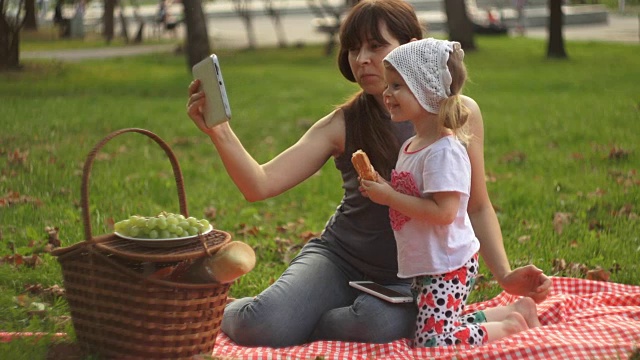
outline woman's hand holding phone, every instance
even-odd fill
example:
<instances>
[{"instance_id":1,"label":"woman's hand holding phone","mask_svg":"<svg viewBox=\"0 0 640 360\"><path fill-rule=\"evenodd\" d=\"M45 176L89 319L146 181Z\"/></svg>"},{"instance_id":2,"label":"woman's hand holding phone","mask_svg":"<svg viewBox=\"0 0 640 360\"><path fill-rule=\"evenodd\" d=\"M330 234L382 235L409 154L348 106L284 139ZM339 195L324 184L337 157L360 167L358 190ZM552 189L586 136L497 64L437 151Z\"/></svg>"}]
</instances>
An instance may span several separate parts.
<instances>
[{"instance_id":1,"label":"woman's hand holding phone","mask_svg":"<svg viewBox=\"0 0 640 360\"><path fill-rule=\"evenodd\" d=\"M231 119L231 110L226 91L225 81L223 79L222 72L218 58L214 53L196 64L192 68L193 78L199 80L198 90L204 93L204 99L203 104L200 108L200 112L203 116L205 125L209 128L212 128Z\"/></svg>"},{"instance_id":2,"label":"woman's hand holding phone","mask_svg":"<svg viewBox=\"0 0 640 360\"><path fill-rule=\"evenodd\" d=\"M203 132L208 133L211 129L206 125L204 116L203 111L205 104L205 96L204 91L199 90L200 88L200 80L196 79L190 83L189 88L189 97L187 105L187 112L188 116L192 119L196 126Z\"/></svg>"}]
</instances>

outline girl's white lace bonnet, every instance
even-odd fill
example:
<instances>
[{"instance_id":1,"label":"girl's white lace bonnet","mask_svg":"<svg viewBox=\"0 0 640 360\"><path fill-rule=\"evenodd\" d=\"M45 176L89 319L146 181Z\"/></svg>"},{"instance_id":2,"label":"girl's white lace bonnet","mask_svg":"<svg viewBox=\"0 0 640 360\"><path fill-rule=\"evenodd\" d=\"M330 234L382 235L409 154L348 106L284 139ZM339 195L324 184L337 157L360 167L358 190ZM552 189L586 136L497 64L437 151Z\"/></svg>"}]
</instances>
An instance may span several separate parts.
<instances>
[{"instance_id":1,"label":"girl's white lace bonnet","mask_svg":"<svg viewBox=\"0 0 640 360\"><path fill-rule=\"evenodd\" d=\"M447 66L450 52L462 50L460 43L430 38L408 42L391 51L384 60L390 63L399 73L423 108L429 112L438 114L440 106L440 102L451 95L450 87L452 82L452 77Z\"/></svg>"}]
</instances>

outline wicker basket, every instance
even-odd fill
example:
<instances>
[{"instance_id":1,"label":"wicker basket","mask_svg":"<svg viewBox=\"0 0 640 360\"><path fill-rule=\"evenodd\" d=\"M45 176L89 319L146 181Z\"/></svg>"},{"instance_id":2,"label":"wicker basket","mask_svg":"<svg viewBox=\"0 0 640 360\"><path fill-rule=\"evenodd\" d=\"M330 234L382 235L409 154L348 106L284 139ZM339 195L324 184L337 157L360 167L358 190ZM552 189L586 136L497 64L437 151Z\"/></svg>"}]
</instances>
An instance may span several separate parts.
<instances>
[{"instance_id":1,"label":"wicker basket","mask_svg":"<svg viewBox=\"0 0 640 360\"><path fill-rule=\"evenodd\" d=\"M228 233L216 230L198 237L193 243L174 248L146 248L111 234L93 236L89 217L88 192L88 180L94 157L106 142L123 133L136 132L149 136L163 148L171 161L177 186L181 214L188 216L181 170L173 153L167 144L155 134L143 129L123 129L110 134L94 147L87 158L83 172L81 202L86 240L68 247L56 249L53 253L60 263L74 327L79 345L88 352L108 358L125 359L189 359L198 354L212 354L226 302L229 285L215 284L191 284L151 278L144 272L150 265L157 269L210 255L232 239Z\"/></svg>"}]
</instances>

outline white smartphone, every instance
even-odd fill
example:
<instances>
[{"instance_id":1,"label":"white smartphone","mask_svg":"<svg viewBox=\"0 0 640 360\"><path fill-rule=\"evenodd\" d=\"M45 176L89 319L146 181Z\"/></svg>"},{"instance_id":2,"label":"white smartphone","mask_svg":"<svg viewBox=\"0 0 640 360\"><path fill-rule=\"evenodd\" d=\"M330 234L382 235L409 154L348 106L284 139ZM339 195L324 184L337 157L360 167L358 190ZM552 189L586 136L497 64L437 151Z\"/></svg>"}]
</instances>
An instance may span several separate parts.
<instances>
[{"instance_id":1,"label":"white smartphone","mask_svg":"<svg viewBox=\"0 0 640 360\"><path fill-rule=\"evenodd\" d=\"M408 295L403 294L399 292L376 283L371 281L350 281L349 285L355 288L372 295L392 303L408 303L413 301L413 297Z\"/></svg>"},{"instance_id":2,"label":"white smartphone","mask_svg":"<svg viewBox=\"0 0 640 360\"><path fill-rule=\"evenodd\" d=\"M204 111L204 115L206 126L210 128L221 123L231 119L231 113L230 106L227 95L218 58L214 53L192 67L192 72L194 79L200 79L200 89L203 89L206 97L206 101Z\"/></svg>"}]
</instances>

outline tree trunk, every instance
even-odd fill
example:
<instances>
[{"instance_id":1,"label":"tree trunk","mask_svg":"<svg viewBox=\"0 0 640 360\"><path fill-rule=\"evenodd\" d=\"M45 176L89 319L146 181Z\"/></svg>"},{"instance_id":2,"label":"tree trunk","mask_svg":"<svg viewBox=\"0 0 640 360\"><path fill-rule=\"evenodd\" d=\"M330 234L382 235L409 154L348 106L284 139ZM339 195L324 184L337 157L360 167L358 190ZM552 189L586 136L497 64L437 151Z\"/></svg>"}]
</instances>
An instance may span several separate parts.
<instances>
[{"instance_id":1,"label":"tree trunk","mask_svg":"<svg viewBox=\"0 0 640 360\"><path fill-rule=\"evenodd\" d=\"M562 0L548 0L549 8L549 16L548 31L549 35L547 51L547 58L557 58L564 59L568 57L565 51L563 35L563 23Z\"/></svg>"},{"instance_id":2,"label":"tree trunk","mask_svg":"<svg viewBox=\"0 0 640 360\"><path fill-rule=\"evenodd\" d=\"M35 0L25 0L25 18L24 29L29 30L37 30L37 20L36 11Z\"/></svg>"},{"instance_id":3,"label":"tree trunk","mask_svg":"<svg viewBox=\"0 0 640 360\"><path fill-rule=\"evenodd\" d=\"M120 2L119 17L119 18L121 25L121 32L125 42L127 44L129 43L128 24L128 22L124 14L125 9L124 8Z\"/></svg>"},{"instance_id":4,"label":"tree trunk","mask_svg":"<svg viewBox=\"0 0 640 360\"><path fill-rule=\"evenodd\" d=\"M253 18L251 14L249 13L245 13L245 14L241 16L241 18L245 27L247 34L248 45L248 49L255 49L257 46L257 42L255 34L255 30L253 24Z\"/></svg>"},{"instance_id":5,"label":"tree trunk","mask_svg":"<svg viewBox=\"0 0 640 360\"><path fill-rule=\"evenodd\" d=\"M118 0L104 0L103 28L103 35L107 43L110 44L114 37L114 23L115 25L114 17L115 7Z\"/></svg>"},{"instance_id":6,"label":"tree trunk","mask_svg":"<svg viewBox=\"0 0 640 360\"><path fill-rule=\"evenodd\" d=\"M206 18L202 6L201 0L183 0L183 7L185 23L187 32L186 39L186 51L188 69L190 73L192 66L211 54L208 32L207 33Z\"/></svg>"},{"instance_id":7,"label":"tree trunk","mask_svg":"<svg viewBox=\"0 0 640 360\"><path fill-rule=\"evenodd\" d=\"M473 24L467 13L465 0L443 0L447 19L447 23L449 35L449 40L459 42L465 51L472 51L476 49L474 38L474 33Z\"/></svg>"},{"instance_id":8,"label":"tree trunk","mask_svg":"<svg viewBox=\"0 0 640 360\"><path fill-rule=\"evenodd\" d=\"M236 12L241 19L245 27L247 33L248 45L248 49L255 49L257 44L256 40L255 31L253 25L253 15L250 8L251 0L232 0L233 5Z\"/></svg>"},{"instance_id":9,"label":"tree trunk","mask_svg":"<svg viewBox=\"0 0 640 360\"><path fill-rule=\"evenodd\" d=\"M281 19L282 14L282 10L278 8L276 4L274 4L274 0L264 0L267 14L271 17L273 25L275 30L278 43L279 47L283 48L287 47L286 33L283 25Z\"/></svg>"},{"instance_id":10,"label":"tree trunk","mask_svg":"<svg viewBox=\"0 0 640 360\"><path fill-rule=\"evenodd\" d=\"M21 68L19 60L19 54L20 32L24 24L24 18L20 10L15 18L8 19L5 12L6 8L5 0L0 0L0 71L11 70L16 70ZM22 7L22 3L18 2L19 9Z\"/></svg>"}]
</instances>

